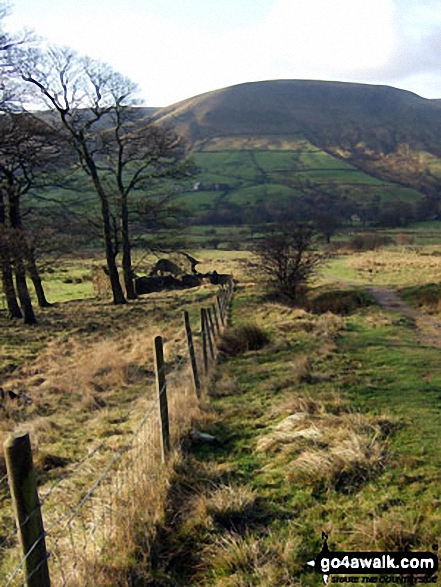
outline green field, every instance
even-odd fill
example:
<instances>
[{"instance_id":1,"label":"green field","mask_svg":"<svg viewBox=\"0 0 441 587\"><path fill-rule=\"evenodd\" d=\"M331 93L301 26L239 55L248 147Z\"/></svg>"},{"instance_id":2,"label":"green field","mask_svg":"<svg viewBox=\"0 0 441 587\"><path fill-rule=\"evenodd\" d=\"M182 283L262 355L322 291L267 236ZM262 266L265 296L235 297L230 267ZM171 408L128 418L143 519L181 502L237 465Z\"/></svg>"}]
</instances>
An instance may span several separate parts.
<instances>
[{"instance_id":1,"label":"green field","mask_svg":"<svg viewBox=\"0 0 441 587\"><path fill-rule=\"evenodd\" d=\"M371 176L348 163L314 147L309 143L305 143L300 150L280 150L242 150L230 149L215 151L209 150L192 153L198 170L191 188L180 196L179 201L188 205L191 210L197 211L208 206L215 209L227 202L241 206L252 204L261 199L276 201L281 198L290 200L295 199L306 183L311 182L323 189L343 193L356 202L363 202L370 198L378 198L381 203L398 200L415 203L424 197L417 190Z\"/></svg>"}]
</instances>

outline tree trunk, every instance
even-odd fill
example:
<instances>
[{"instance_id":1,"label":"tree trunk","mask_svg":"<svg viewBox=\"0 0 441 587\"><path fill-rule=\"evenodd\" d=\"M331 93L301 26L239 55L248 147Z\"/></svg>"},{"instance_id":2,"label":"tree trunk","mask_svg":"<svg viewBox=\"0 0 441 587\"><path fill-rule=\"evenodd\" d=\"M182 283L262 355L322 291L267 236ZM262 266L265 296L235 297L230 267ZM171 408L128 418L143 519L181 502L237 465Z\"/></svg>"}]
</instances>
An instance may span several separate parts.
<instances>
[{"instance_id":1,"label":"tree trunk","mask_svg":"<svg viewBox=\"0 0 441 587\"><path fill-rule=\"evenodd\" d=\"M111 215L107 196L101 183L96 165L88 150L87 145L83 139L81 139L81 146L83 151L84 163L92 179L95 190L100 200L101 208L101 214L103 225L103 233L105 248L107 265L113 297L113 303L117 305L127 304L121 285L116 262L116 242L114 247L112 236Z\"/></svg>"},{"instance_id":2,"label":"tree trunk","mask_svg":"<svg viewBox=\"0 0 441 587\"><path fill-rule=\"evenodd\" d=\"M39 307L44 308L52 305L47 301L37 266L35 260L34 254L32 250L27 246L26 255L26 262L29 275L33 283L38 302Z\"/></svg>"},{"instance_id":3,"label":"tree trunk","mask_svg":"<svg viewBox=\"0 0 441 587\"><path fill-rule=\"evenodd\" d=\"M123 196L121 200L121 211L122 233L122 242L123 252L122 263L124 280L127 298L133 300L137 298L134 285L131 255L131 250L129 232L129 225L127 201L127 196Z\"/></svg>"},{"instance_id":4,"label":"tree trunk","mask_svg":"<svg viewBox=\"0 0 441 587\"><path fill-rule=\"evenodd\" d=\"M20 204L20 198L15 193L15 189L12 181L8 190L9 218L11 229L11 243L12 255L16 280L16 288L25 324L34 324L37 322L33 308L26 280L26 274L25 270L24 259L27 247L21 219Z\"/></svg>"},{"instance_id":5,"label":"tree trunk","mask_svg":"<svg viewBox=\"0 0 441 587\"><path fill-rule=\"evenodd\" d=\"M23 316L18 303L13 278L13 272L9 258L2 254L2 275L3 291L5 295L8 309L8 317L11 319L22 318Z\"/></svg>"},{"instance_id":6,"label":"tree trunk","mask_svg":"<svg viewBox=\"0 0 441 587\"><path fill-rule=\"evenodd\" d=\"M117 305L127 304L120 281L116 261L116 253L112 239L112 231L110 213L108 206L107 199L101 199L102 209L103 230L107 264L113 299L113 303Z\"/></svg>"},{"instance_id":7,"label":"tree trunk","mask_svg":"<svg viewBox=\"0 0 441 587\"><path fill-rule=\"evenodd\" d=\"M8 309L8 317L11 319L23 317L17 299L13 278L13 274L10 255L11 253L11 249L9 239L9 235L7 235L6 220L6 209L4 195L2 191L0 191L0 228L2 232L2 241L0 244L0 256L3 291L5 295Z\"/></svg>"},{"instance_id":8,"label":"tree trunk","mask_svg":"<svg viewBox=\"0 0 441 587\"><path fill-rule=\"evenodd\" d=\"M23 262L19 255L15 258L15 265L16 285L25 324L36 324L37 320L33 308L27 285L24 266Z\"/></svg>"}]
</instances>

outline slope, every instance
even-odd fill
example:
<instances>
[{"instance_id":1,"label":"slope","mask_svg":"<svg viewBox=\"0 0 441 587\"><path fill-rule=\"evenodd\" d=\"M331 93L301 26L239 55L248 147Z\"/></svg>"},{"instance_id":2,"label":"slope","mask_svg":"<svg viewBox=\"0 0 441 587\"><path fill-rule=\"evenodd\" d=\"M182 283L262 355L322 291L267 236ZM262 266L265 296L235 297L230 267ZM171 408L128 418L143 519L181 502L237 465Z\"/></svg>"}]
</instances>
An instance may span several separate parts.
<instances>
[{"instance_id":1,"label":"slope","mask_svg":"<svg viewBox=\"0 0 441 587\"><path fill-rule=\"evenodd\" d=\"M201 172L192 189L199 194L187 193L183 198L195 209L217 209L220 204L230 201L242 207L244 203L296 195L306 180L344 193L355 201L377 200L406 201L416 204L425 196L436 200L441 173L441 109L439 100L428 100L409 92L385 86L331 82L288 80L277 80L242 84L200 95L156 111L154 117L158 122L174 125L177 131L186 137Z\"/></svg>"}]
</instances>

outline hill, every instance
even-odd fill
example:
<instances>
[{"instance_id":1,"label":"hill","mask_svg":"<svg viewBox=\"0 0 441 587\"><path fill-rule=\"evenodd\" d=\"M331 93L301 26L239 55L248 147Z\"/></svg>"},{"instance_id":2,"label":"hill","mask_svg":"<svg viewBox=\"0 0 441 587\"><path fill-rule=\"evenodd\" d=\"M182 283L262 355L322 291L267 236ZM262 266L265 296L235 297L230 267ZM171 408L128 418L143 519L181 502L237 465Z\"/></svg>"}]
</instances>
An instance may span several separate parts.
<instances>
[{"instance_id":1,"label":"hill","mask_svg":"<svg viewBox=\"0 0 441 587\"><path fill-rule=\"evenodd\" d=\"M295 199L304 192L305 183L319 184L322 190L345 196L352 201L370 207L395 202L395 208L406 202L417 208L416 215L419 219L438 216L437 203L441 173L441 101L422 98L413 93L385 86L317 81L278 80L242 84L206 93L156 111L153 117L157 122L171 124L186 137L200 171L192 189L183 196L185 202L199 212L254 205L258 201L266 204L272 199L290 201L295 206ZM225 220L225 212L217 214L219 221ZM214 220L210 214L206 221ZM354 210L359 216L362 210Z\"/></svg>"},{"instance_id":2,"label":"hill","mask_svg":"<svg viewBox=\"0 0 441 587\"><path fill-rule=\"evenodd\" d=\"M273 135L289 137L293 135L302 135L309 139L331 144L335 142L350 146L362 141L369 147L389 152L399 143L406 141L413 147L429 147L437 154L441 154L440 132L441 128L441 108L438 100L428 100L409 92L390 87L336 82L278 80L242 84L206 93L158 110L155 116L157 120L172 122L196 147L218 137Z\"/></svg>"},{"instance_id":3,"label":"hill","mask_svg":"<svg viewBox=\"0 0 441 587\"><path fill-rule=\"evenodd\" d=\"M178 188L180 202L188 208L194 223L212 225L261 223L309 214L318 210L321 216L337 216L339 222L351 223L353 218L365 225L403 226L414 220L432 220L441 218L440 192L441 174L441 101L424 99L410 92L389 87L335 82L278 80L242 84L205 93L164 108L132 108L131 115L140 126L147 119L172 126L185 138L195 163L196 174ZM96 211L96 197L85 184L80 204L73 205L81 214L91 215ZM69 205L72 196L59 189L51 195ZM171 192L176 193L175 181L169 180L164 183Z\"/></svg>"}]
</instances>

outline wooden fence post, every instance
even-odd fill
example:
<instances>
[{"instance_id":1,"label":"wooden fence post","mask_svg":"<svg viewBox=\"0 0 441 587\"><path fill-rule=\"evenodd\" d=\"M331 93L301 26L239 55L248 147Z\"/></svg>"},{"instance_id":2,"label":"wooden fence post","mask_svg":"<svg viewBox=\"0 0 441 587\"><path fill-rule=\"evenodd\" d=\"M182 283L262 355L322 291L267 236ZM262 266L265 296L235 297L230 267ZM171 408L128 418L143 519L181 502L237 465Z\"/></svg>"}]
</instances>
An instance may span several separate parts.
<instances>
[{"instance_id":1,"label":"wooden fence post","mask_svg":"<svg viewBox=\"0 0 441 587\"><path fill-rule=\"evenodd\" d=\"M215 358L214 347L213 343L212 338L211 328L209 320L209 310L205 309L204 310L204 314L206 326L206 338L207 338L210 351L210 354L213 361Z\"/></svg>"},{"instance_id":2,"label":"wooden fence post","mask_svg":"<svg viewBox=\"0 0 441 587\"><path fill-rule=\"evenodd\" d=\"M221 294L221 292L218 292L217 297L216 297L219 309L219 313L221 321L223 326L225 326L225 322L222 309Z\"/></svg>"},{"instance_id":3,"label":"wooden fence post","mask_svg":"<svg viewBox=\"0 0 441 587\"><path fill-rule=\"evenodd\" d=\"M205 313L205 309L201 307L200 314L201 326L202 348L203 356L204 372L206 376L208 372L208 360L207 339L206 326Z\"/></svg>"},{"instance_id":4,"label":"wooden fence post","mask_svg":"<svg viewBox=\"0 0 441 587\"><path fill-rule=\"evenodd\" d=\"M43 523L37 488L35 470L33 465L32 452L29 434L21 432L10 436L4 444L4 448L9 482L13 505L19 531L20 542L25 559L24 566L27 587L50 587L50 581Z\"/></svg>"},{"instance_id":5,"label":"wooden fence post","mask_svg":"<svg viewBox=\"0 0 441 587\"><path fill-rule=\"evenodd\" d=\"M200 397L200 393L201 389L198 372L195 350L193 340L192 332L190 323L188 311L184 311L184 318L186 334L188 346L193 377L193 381L195 390L197 397Z\"/></svg>"},{"instance_id":6,"label":"wooden fence post","mask_svg":"<svg viewBox=\"0 0 441 587\"><path fill-rule=\"evenodd\" d=\"M161 336L156 336L154 342L155 369L156 379L156 384L159 402L159 413L160 417L161 433L160 437L161 441L162 457L164 463L170 451L170 441L169 418L166 383L164 359L163 356L163 342Z\"/></svg>"},{"instance_id":7,"label":"wooden fence post","mask_svg":"<svg viewBox=\"0 0 441 587\"><path fill-rule=\"evenodd\" d=\"M211 304L213 305L211 306L215 324L218 338L221 334L220 327L217 313L216 306L215 304Z\"/></svg>"},{"instance_id":8,"label":"wooden fence post","mask_svg":"<svg viewBox=\"0 0 441 587\"><path fill-rule=\"evenodd\" d=\"M211 333L213 338L213 342L215 342L216 337L216 333L215 329L214 322L212 314L212 310L213 309L209 308L207 310L207 316L209 324L210 329L210 333Z\"/></svg>"}]
</instances>

